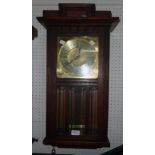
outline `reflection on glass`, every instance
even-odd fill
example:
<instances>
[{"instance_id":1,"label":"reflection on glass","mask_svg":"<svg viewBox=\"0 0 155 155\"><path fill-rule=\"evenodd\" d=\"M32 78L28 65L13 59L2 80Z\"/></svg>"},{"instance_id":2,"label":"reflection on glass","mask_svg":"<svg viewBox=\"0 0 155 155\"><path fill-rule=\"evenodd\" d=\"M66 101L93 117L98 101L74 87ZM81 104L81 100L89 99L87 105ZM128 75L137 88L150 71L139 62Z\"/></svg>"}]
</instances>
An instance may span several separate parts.
<instances>
[{"instance_id":1,"label":"reflection on glass","mask_svg":"<svg viewBox=\"0 0 155 155\"><path fill-rule=\"evenodd\" d=\"M87 65L83 65L81 68L81 73L83 76L86 75L90 72L90 67Z\"/></svg>"}]
</instances>

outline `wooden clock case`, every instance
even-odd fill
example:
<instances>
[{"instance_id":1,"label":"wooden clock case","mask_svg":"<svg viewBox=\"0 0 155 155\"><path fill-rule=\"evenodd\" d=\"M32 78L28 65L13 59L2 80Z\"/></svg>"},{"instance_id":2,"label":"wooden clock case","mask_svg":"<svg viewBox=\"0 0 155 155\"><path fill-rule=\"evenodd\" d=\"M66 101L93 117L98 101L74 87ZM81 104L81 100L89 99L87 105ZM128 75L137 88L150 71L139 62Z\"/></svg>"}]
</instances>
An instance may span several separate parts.
<instances>
[{"instance_id":1,"label":"wooden clock case","mask_svg":"<svg viewBox=\"0 0 155 155\"><path fill-rule=\"evenodd\" d=\"M112 17L111 11L96 11L95 4L59 4L59 10L43 10L43 17L37 17L38 21L47 29L47 83L46 128L46 137L43 142L44 144L49 145L61 147L80 148L90 148L109 147L110 145L107 135L108 133L108 111L109 77L109 55L110 33L115 27L119 21L119 17ZM57 54L57 40L58 36L97 36L99 39L99 67L98 69L99 73L97 79L85 79L57 78L56 74ZM79 135L73 134L74 131L79 131ZM71 118L74 114L73 118L76 123L74 124ZM85 125L80 127L80 123ZM73 124L72 128L70 127L72 122ZM72 108L69 108L71 104Z\"/></svg>"}]
</instances>

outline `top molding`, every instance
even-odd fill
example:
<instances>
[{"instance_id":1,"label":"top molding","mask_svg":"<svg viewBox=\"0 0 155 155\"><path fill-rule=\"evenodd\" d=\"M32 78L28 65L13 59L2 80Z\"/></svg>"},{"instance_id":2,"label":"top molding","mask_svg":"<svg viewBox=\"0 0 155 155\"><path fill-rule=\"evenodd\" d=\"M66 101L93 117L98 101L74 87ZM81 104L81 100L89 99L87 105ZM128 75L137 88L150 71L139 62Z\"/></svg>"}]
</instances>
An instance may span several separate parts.
<instances>
[{"instance_id":1,"label":"top molding","mask_svg":"<svg viewBox=\"0 0 155 155\"><path fill-rule=\"evenodd\" d=\"M60 3L59 6L59 10L43 10L43 17L37 17L38 21L45 27L50 26L69 25L90 25L90 26L94 25L98 25L102 26L109 25L110 27L110 31L112 31L118 23L119 21L119 17L112 17L111 11L96 11L95 4L76 3Z\"/></svg>"}]
</instances>

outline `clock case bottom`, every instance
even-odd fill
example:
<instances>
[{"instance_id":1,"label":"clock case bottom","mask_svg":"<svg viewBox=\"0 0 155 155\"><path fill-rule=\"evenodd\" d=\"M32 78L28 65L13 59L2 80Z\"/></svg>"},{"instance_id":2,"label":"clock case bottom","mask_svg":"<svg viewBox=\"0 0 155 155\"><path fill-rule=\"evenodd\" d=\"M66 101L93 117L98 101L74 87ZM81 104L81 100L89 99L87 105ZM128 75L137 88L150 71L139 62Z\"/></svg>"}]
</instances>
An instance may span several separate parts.
<instances>
[{"instance_id":1,"label":"clock case bottom","mask_svg":"<svg viewBox=\"0 0 155 155\"><path fill-rule=\"evenodd\" d=\"M78 139L78 140L74 138L50 138L46 137L43 141L44 144L46 145L50 145L59 147L64 148L87 148L92 149L104 147L110 147L110 143L108 138L96 140L94 138L93 140L87 139Z\"/></svg>"}]
</instances>

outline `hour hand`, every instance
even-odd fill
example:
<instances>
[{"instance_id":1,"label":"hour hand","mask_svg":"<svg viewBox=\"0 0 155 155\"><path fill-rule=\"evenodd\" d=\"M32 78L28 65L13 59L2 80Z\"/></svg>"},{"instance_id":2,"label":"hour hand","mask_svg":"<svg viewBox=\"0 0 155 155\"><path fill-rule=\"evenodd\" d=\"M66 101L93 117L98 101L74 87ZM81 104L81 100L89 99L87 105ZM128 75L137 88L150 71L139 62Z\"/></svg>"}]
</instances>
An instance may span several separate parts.
<instances>
[{"instance_id":1,"label":"hour hand","mask_svg":"<svg viewBox=\"0 0 155 155\"><path fill-rule=\"evenodd\" d=\"M75 57L70 61L69 62L68 64L70 64L74 61L80 58L81 49L80 47Z\"/></svg>"}]
</instances>

